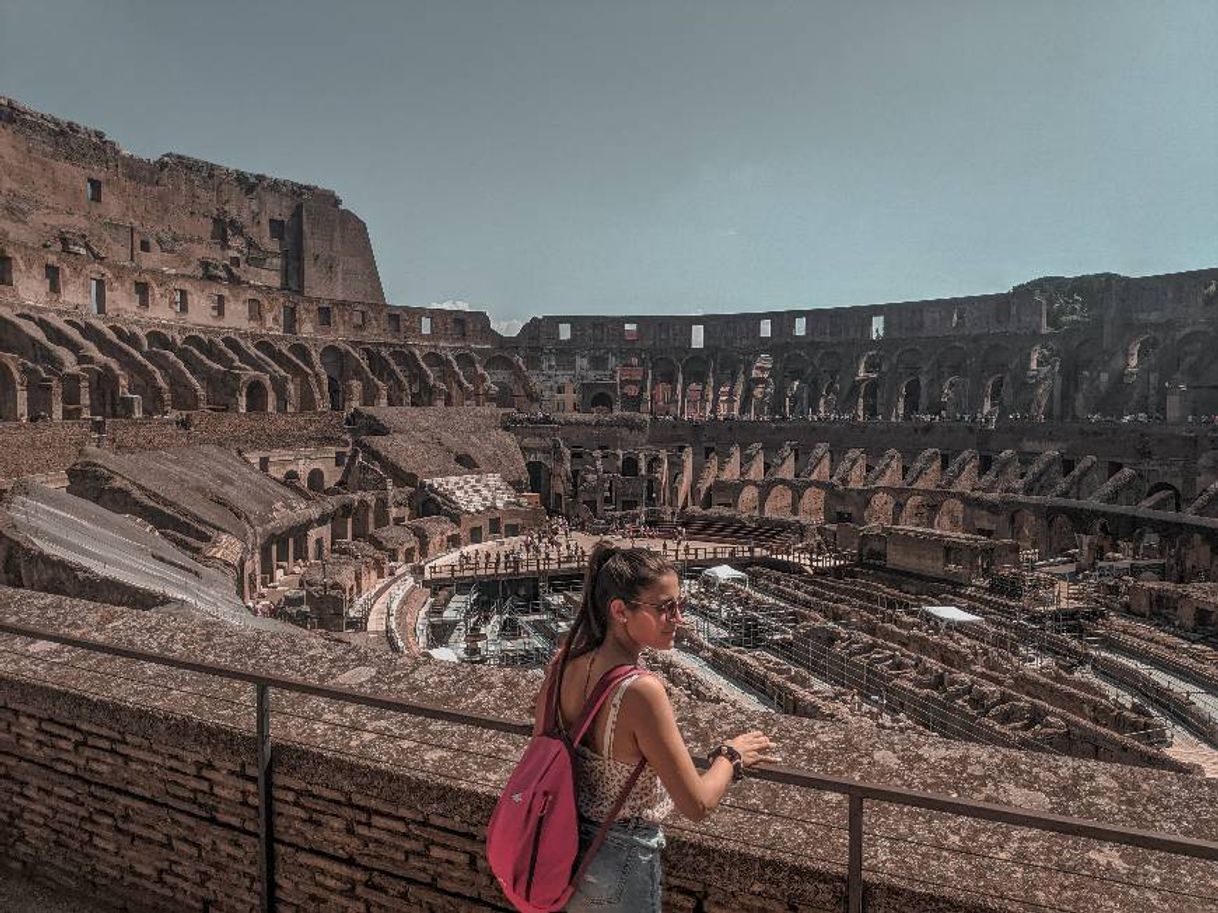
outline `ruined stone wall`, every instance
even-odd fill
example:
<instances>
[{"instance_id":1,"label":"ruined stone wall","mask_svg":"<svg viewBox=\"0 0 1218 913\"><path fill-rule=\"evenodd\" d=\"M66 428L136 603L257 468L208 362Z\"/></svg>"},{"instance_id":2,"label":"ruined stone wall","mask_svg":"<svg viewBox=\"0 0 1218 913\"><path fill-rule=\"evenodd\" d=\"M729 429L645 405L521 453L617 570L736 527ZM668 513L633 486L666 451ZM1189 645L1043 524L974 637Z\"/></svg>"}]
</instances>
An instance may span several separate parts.
<instances>
[{"instance_id":1,"label":"ruined stone wall","mask_svg":"<svg viewBox=\"0 0 1218 913\"><path fill-rule=\"evenodd\" d=\"M82 250L96 260L115 261L192 276L216 276L246 283L353 301L385 301L366 226L331 191L276 178L250 174L182 156L168 154L152 162L126 153L101 133L36 112L7 99L0 99L0 194L11 216L5 228L12 241L53 249Z\"/></svg>"}]
</instances>

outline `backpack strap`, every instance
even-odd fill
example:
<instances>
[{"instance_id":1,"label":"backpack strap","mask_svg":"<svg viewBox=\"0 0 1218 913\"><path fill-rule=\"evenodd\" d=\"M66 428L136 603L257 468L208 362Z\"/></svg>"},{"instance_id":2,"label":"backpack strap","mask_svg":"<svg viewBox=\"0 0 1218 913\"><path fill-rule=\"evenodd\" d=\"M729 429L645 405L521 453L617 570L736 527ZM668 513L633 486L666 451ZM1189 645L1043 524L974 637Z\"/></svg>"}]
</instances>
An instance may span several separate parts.
<instances>
[{"instance_id":1,"label":"backpack strap","mask_svg":"<svg viewBox=\"0 0 1218 913\"><path fill-rule=\"evenodd\" d=\"M623 786L609 813L602 822L587 849L569 884L568 892L573 893L580 883L589 865L595 857L607 835L608 831L615 822L630 794L637 782L646 764L645 759L640 759L627 781Z\"/></svg>"},{"instance_id":2,"label":"backpack strap","mask_svg":"<svg viewBox=\"0 0 1218 913\"><path fill-rule=\"evenodd\" d=\"M584 853L581 861L574 873L568 887L568 898L579 885L588 867L603 843L609 830L615 822L646 765L646 760L641 758L632 771L613 804ZM578 745L611 692L623 681L632 676L650 674L634 665L620 665L609 670L601 678L588 701L575 730L576 735L571 744Z\"/></svg>"},{"instance_id":3,"label":"backpack strap","mask_svg":"<svg viewBox=\"0 0 1218 913\"><path fill-rule=\"evenodd\" d=\"M587 700L579 719L572 728L572 745L579 745L589 730L597 714L614 689L625 679L642 671L633 665L624 664L612 668L603 674Z\"/></svg>"}]
</instances>

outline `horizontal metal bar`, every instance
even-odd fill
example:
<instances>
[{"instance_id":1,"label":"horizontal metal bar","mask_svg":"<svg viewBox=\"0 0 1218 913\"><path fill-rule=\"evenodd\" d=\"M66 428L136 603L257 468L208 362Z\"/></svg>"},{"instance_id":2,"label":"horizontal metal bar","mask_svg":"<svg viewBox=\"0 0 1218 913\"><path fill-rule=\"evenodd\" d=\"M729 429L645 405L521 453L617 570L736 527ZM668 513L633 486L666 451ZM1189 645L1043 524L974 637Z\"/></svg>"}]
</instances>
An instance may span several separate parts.
<instances>
[{"instance_id":1,"label":"horizontal metal bar","mask_svg":"<svg viewBox=\"0 0 1218 913\"><path fill-rule=\"evenodd\" d=\"M815 774L791 768L769 765L748 770L750 778L803 788L808 788L960 816L1214 861L1218 861L1218 841L1179 836L1015 807L838 777ZM22 625L0 622L0 632L125 658L363 706L523 736L532 734L532 724L393 697L371 694L217 664L182 659Z\"/></svg>"}]
</instances>

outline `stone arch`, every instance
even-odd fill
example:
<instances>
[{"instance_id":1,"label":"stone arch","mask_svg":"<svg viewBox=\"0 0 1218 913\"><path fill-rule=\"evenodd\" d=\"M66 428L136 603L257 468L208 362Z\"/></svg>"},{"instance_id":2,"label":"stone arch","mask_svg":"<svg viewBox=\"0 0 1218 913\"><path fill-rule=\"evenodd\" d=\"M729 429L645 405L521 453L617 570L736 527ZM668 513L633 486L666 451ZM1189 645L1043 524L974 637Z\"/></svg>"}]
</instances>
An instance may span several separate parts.
<instances>
[{"instance_id":1,"label":"stone arch","mask_svg":"<svg viewBox=\"0 0 1218 913\"><path fill-rule=\"evenodd\" d=\"M539 495L542 507L547 508L551 507L551 478L550 467L543 462L536 460L531 460L525 463L529 482L529 490Z\"/></svg>"},{"instance_id":2,"label":"stone arch","mask_svg":"<svg viewBox=\"0 0 1218 913\"><path fill-rule=\"evenodd\" d=\"M462 452L455 455L455 462L463 468L472 471L476 471L480 468L476 459L468 453Z\"/></svg>"},{"instance_id":3,"label":"stone arch","mask_svg":"<svg viewBox=\"0 0 1218 913\"><path fill-rule=\"evenodd\" d=\"M682 389L681 393L684 410L683 418L702 418L706 416L712 396L712 391L708 390L709 362L704 355L697 354L687 357L683 362L681 368Z\"/></svg>"},{"instance_id":4,"label":"stone arch","mask_svg":"<svg viewBox=\"0 0 1218 913\"><path fill-rule=\"evenodd\" d=\"M883 368L883 357L881 351L877 349L872 349L861 354L857 363L856 376L862 376L877 375L881 373Z\"/></svg>"},{"instance_id":5,"label":"stone arch","mask_svg":"<svg viewBox=\"0 0 1218 913\"><path fill-rule=\"evenodd\" d=\"M1011 538L1018 542L1021 550L1035 550L1039 551L1041 535L1040 522L1033 512L1023 509L1016 509L1009 517Z\"/></svg>"},{"instance_id":6,"label":"stone arch","mask_svg":"<svg viewBox=\"0 0 1218 913\"><path fill-rule=\"evenodd\" d=\"M896 418L903 420L909 420L919 413L921 406L921 395L922 385L919 377L914 376L907 379L901 386L899 390L896 412Z\"/></svg>"},{"instance_id":7,"label":"stone arch","mask_svg":"<svg viewBox=\"0 0 1218 913\"><path fill-rule=\"evenodd\" d=\"M168 334L162 331L156 330L150 330L145 335L145 340L148 347L169 351L173 351L176 347L173 338Z\"/></svg>"},{"instance_id":8,"label":"stone arch","mask_svg":"<svg viewBox=\"0 0 1218 913\"><path fill-rule=\"evenodd\" d=\"M637 456L633 454L628 453L623 455L621 462L620 473L623 477L637 477L639 474L639 461Z\"/></svg>"},{"instance_id":9,"label":"stone arch","mask_svg":"<svg viewBox=\"0 0 1218 913\"><path fill-rule=\"evenodd\" d=\"M878 418L880 414L879 407L879 381L874 378L869 378L862 381L859 386L856 410L856 417L863 420Z\"/></svg>"},{"instance_id":10,"label":"stone arch","mask_svg":"<svg viewBox=\"0 0 1218 913\"><path fill-rule=\"evenodd\" d=\"M679 381L679 370L675 361L668 357L659 357L653 361L651 369L651 410L653 414L661 416L675 414L677 406Z\"/></svg>"},{"instance_id":11,"label":"stone arch","mask_svg":"<svg viewBox=\"0 0 1218 913\"><path fill-rule=\"evenodd\" d=\"M264 381L255 377L247 380L242 398L243 411L250 413L264 413L270 411L270 394Z\"/></svg>"},{"instance_id":12,"label":"stone arch","mask_svg":"<svg viewBox=\"0 0 1218 913\"><path fill-rule=\"evenodd\" d=\"M1158 482L1148 488L1144 502L1153 502L1154 509L1169 510L1178 513L1181 509L1182 497L1178 487L1166 482ZM1161 502L1165 504L1161 507L1157 504Z\"/></svg>"},{"instance_id":13,"label":"stone arch","mask_svg":"<svg viewBox=\"0 0 1218 913\"><path fill-rule=\"evenodd\" d=\"M483 367L495 388L495 404L501 408L515 409L522 412L526 405L526 397L519 376L518 365L501 353L496 353L487 358Z\"/></svg>"},{"instance_id":14,"label":"stone arch","mask_svg":"<svg viewBox=\"0 0 1218 913\"><path fill-rule=\"evenodd\" d=\"M1127 374L1132 375L1145 366L1145 364L1159 347L1159 339L1153 334L1144 334L1131 340L1126 351L1126 362L1125 369Z\"/></svg>"},{"instance_id":15,"label":"stone arch","mask_svg":"<svg viewBox=\"0 0 1218 913\"><path fill-rule=\"evenodd\" d=\"M895 499L886 492L876 492L869 499L865 508L864 519L864 524L879 524L885 526L893 526L895 509Z\"/></svg>"},{"instance_id":16,"label":"stone arch","mask_svg":"<svg viewBox=\"0 0 1218 913\"><path fill-rule=\"evenodd\" d=\"M807 412L809 405L809 393L808 376L812 366L809 359L801 353L796 352L787 356L784 362L780 380L781 410L783 414L790 416L794 415L801 416Z\"/></svg>"},{"instance_id":17,"label":"stone arch","mask_svg":"<svg viewBox=\"0 0 1218 913\"><path fill-rule=\"evenodd\" d=\"M942 501L935 515L934 528L941 531L950 532L964 532L964 506L960 500L952 498Z\"/></svg>"},{"instance_id":18,"label":"stone arch","mask_svg":"<svg viewBox=\"0 0 1218 913\"><path fill-rule=\"evenodd\" d=\"M335 346L327 346L320 352L320 361L326 377L327 385L326 397L331 411L343 411L345 404L344 382L346 366L344 352Z\"/></svg>"},{"instance_id":19,"label":"stone arch","mask_svg":"<svg viewBox=\"0 0 1218 913\"><path fill-rule=\"evenodd\" d=\"M750 515L757 515L759 507L759 495L757 485L745 485L741 489L737 498L736 508L739 513Z\"/></svg>"},{"instance_id":20,"label":"stone arch","mask_svg":"<svg viewBox=\"0 0 1218 913\"><path fill-rule=\"evenodd\" d=\"M1148 527L1138 527L1134 532L1132 538L1132 555L1133 559L1148 560L1164 559L1165 555L1164 542L1159 532Z\"/></svg>"},{"instance_id":21,"label":"stone arch","mask_svg":"<svg viewBox=\"0 0 1218 913\"><path fill-rule=\"evenodd\" d=\"M762 511L762 515L766 517L788 517L792 515L794 499L790 487L786 485L776 485L771 488L766 497Z\"/></svg>"},{"instance_id":22,"label":"stone arch","mask_svg":"<svg viewBox=\"0 0 1218 913\"><path fill-rule=\"evenodd\" d=\"M21 375L7 359L0 358L0 421L17 421L22 418L21 399L21 393L24 386Z\"/></svg>"},{"instance_id":23,"label":"stone arch","mask_svg":"<svg viewBox=\"0 0 1218 913\"><path fill-rule=\"evenodd\" d=\"M308 490L316 492L324 492L325 488L325 472L320 468L313 468L308 472L306 483Z\"/></svg>"},{"instance_id":24,"label":"stone arch","mask_svg":"<svg viewBox=\"0 0 1218 913\"><path fill-rule=\"evenodd\" d=\"M1004 403L1005 379L1004 374L996 374L989 377L985 383L982 407L982 412L986 414L996 410L1001 411Z\"/></svg>"},{"instance_id":25,"label":"stone arch","mask_svg":"<svg viewBox=\"0 0 1218 913\"><path fill-rule=\"evenodd\" d=\"M600 391L593 395L589 401L589 406L592 412L597 413L608 413L614 411L614 405L612 396L608 392Z\"/></svg>"},{"instance_id":26,"label":"stone arch","mask_svg":"<svg viewBox=\"0 0 1218 913\"><path fill-rule=\"evenodd\" d=\"M929 528L933 527L935 513L933 503L925 497L915 494L908 499L901 510L900 519L901 525Z\"/></svg>"},{"instance_id":27,"label":"stone arch","mask_svg":"<svg viewBox=\"0 0 1218 913\"><path fill-rule=\"evenodd\" d=\"M810 487L801 494L798 506L798 517L816 523L824 523L824 511L825 495L823 489L815 487Z\"/></svg>"}]
</instances>

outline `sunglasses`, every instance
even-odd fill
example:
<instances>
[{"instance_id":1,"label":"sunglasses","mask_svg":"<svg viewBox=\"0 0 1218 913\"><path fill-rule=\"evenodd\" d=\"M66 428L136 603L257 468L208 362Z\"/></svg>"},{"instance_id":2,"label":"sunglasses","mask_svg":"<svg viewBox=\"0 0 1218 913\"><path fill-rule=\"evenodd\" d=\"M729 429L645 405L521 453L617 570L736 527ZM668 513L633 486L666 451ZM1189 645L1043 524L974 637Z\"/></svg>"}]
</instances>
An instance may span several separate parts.
<instances>
[{"instance_id":1,"label":"sunglasses","mask_svg":"<svg viewBox=\"0 0 1218 913\"><path fill-rule=\"evenodd\" d=\"M649 607L655 609L658 615L669 620L674 620L683 615L686 610L687 602L683 597L678 599L669 599L659 603L648 602L639 600L631 600L629 604Z\"/></svg>"}]
</instances>

